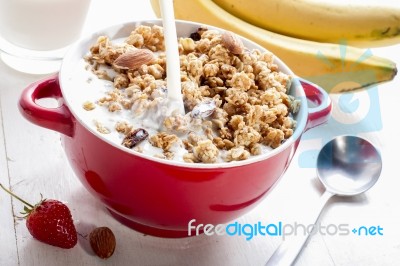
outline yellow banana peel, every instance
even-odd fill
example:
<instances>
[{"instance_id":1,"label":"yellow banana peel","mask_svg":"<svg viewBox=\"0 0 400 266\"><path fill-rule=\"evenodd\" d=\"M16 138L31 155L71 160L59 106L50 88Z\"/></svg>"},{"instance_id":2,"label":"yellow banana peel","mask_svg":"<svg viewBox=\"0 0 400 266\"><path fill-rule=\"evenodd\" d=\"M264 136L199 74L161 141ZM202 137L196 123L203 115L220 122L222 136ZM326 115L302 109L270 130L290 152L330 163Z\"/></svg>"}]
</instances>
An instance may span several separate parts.
<instances>
[{"instance_id":1,"label":"yellow banana peel","mask_svg":"<svg viewBox=\"0 0 400 266\"><path fill-rule=\"evenodd\" d=\"M375 47L391 45L400 43L400 6L397 1L379 0L354 0L350 1L344 0L330 0L326 1L314 0L304 0L300 1L294 0L254 0L250 1L246 0L211 0L215 3L231 14L251 24L280 34L298 38L322 42L335 43L346 41L349 45L357 47Z\"/></svg>"},{"instance_id":2,"label":"yellow banana peel","mask_svg":"<svg viewBox=\"0 0 400 266\"><path fill-rule=\"evenodd\" d=\"M287 64L296 75L306 79L317 84L323 88L328 92L337 92L352 91L369 87L378 84L392 80L397 73L396 64L390 60L373 55L370 50L366 50L349 46L345 44L335 44L314 42L290 37L271 32L248 23L231 14L220 7L211 0L174 0L174 12L177 19L193 21L218 27L223 29L232 31L257 43L272 52ZM151 0L152 6L157 16L160 17L160 12L158 0Z\"/></svg>"}]
</instances>

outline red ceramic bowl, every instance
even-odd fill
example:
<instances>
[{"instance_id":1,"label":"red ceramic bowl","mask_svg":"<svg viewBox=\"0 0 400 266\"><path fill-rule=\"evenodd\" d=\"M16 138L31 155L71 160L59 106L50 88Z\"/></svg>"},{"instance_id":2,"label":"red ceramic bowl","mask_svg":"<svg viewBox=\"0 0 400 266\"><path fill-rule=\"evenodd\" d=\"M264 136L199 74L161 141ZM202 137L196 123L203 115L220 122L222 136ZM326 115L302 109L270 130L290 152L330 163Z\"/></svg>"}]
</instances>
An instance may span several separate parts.
<instances>
[{"instance_id":1,"label":"red ceramic bowl","mask_svg":"<svg viewBox=\"0 0 400 266\"><path fill-rule=\"evenodd\" d=\"M143 233L165 237L188 236L188 222L195 218L197 224L217 224L226 223L246 213L257 204L284 173L288 166L300 141L302 133L308 129L326 121L330 113L331 107L328 95L320 88L303 80L295 79L291 86L290 94L301 100L301 109L294 117L297 121L297 126L292 137L270 153L254 157L244 161L213 164L191 164L164 160L144 155L112 143L87 124L82 113L82 100L77 97L85 81L74 76L78 63L100 35L106 34L112 38L127 37L131 30L140 24L162 24L158 19L153 21L138 22L110 27L81 40L72 47L64 59L61 71L57 74L32 84L25 89L20 99L20 109L25 118L40 126L60 132L62 144L72 168L85 187L109 209L113 216L123 223ZM199 24L181 21L177 21L178 36L187 36L198 28ZM60 104L58 108L47 108L39 106L35 101L44 97L57 99ZM283 72L293 74L285 64L276 57L275 61ZM254 43L244 39L245 47L263 49ZM308 107L308 100L314 102L315 107Z\"/></svg>"}]
</instances>

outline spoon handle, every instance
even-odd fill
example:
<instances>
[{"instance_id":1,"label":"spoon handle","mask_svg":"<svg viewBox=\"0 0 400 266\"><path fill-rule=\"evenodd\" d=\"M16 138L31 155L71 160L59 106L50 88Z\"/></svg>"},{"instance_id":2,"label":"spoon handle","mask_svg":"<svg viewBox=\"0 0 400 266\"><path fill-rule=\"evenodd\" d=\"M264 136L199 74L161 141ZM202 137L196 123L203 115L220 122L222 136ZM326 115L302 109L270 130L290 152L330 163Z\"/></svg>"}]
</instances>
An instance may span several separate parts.
<instances>
[{"instance_id":1,"label":"spoon handle","mask_svg":"<svg viewBox=\"0 0 400 266\"><path fill-rule=\"evenodd\" d=\"M310 234L299 234L292 237L283 242L273 254L270 258L266 264L266 266L290 266L295 260L302 249ZM321 197L319 201L318 207L314 209L316 210L310 215L311 224L315 225L319 217L322 210L326 203L334 194L326 190Z\"/></svg>"}]
</instances>

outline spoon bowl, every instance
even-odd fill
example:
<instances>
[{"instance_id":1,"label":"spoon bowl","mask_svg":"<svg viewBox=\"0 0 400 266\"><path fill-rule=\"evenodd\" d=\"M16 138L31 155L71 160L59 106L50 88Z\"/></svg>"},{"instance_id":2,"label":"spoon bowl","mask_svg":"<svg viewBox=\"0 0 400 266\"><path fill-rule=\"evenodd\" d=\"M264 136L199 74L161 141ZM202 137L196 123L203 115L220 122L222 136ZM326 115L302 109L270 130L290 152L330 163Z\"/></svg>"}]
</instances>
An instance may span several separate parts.
<instances>
[{"instance_id":1,"label":"spoon bowl","mask_svg":"<svg viewBox=\"0 0 400 266\"><path fill-rule=\"evenodd\" d=\"M317 173L320 180L328 191L334 194L342 196L353 196L365 192L375 184L379 178L382 168L382 162L380 154L374 146L368 141L358 137L352 136L341 136L332 140L325 145L320 152L317 159Z\"/></svg>"}]
</instances>

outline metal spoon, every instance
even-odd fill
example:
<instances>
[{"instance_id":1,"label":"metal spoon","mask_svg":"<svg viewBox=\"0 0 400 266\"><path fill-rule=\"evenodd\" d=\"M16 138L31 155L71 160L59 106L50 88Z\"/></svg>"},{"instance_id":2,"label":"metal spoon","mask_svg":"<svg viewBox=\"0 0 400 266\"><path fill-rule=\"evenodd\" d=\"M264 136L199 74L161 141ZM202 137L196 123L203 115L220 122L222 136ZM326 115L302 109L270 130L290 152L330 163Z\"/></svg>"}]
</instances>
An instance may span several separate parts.
<instances>
[{"instance_id":1,"label":"metal spoon","mask_svg":"<svg viewBox=\"0 0 400 266\"><path fill-rule=\"evenodd\" d=\"M374 146L366 140L355 136L341 136L332 140L325 145L320 152L317 159L317 174L320 180L326 189L320 199L319 206L313 214L312 218L315 224L323 208L328 200L334 195L345 196L352 196L360 194L366 191L374 185L379 178L382 167L382 162L380 154ZM267 262L266 266L275 266L292 265L310 234L304 235L298 235L282 243Z\"/></svg>"}]
</instances>

